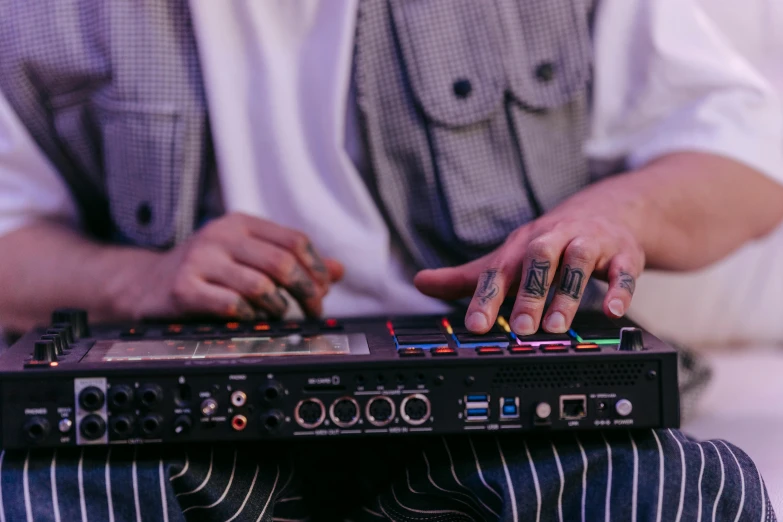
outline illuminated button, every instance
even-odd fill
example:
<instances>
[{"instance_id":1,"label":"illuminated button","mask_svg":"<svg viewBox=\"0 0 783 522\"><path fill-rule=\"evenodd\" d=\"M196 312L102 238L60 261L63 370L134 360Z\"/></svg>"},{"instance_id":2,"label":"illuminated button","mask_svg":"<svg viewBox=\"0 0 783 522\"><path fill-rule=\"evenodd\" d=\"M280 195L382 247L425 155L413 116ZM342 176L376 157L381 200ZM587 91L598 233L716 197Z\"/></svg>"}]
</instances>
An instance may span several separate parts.
<instances>
[{"instance_id":1,"label":"illuminated button","mask_svg":"<svg viewBox=\"0 0 783 522\"><path fill-rule=\"evenodd\" d=\"M290 332L297 332L301 330L301 326L299 323L293 322L287 322L282 325L280 329L283 331Z\"/></svg>"},{"instance_id":2,"label":"illuminated button","mask_svg":"<svg viewBox=\"0 0 783 522\"><path fill-rule=\"evenodd\" d=\"M182 325L178 324L170 324L167 329L167 334L170 335L178 335L182 333L184 329Z\"/></svg>"},{"instance_id":3,"label":"illuminated button","mask_svg":"<svg viewBox=\"0 0 783 522\"><path fill-rule=\"evenodd\" d=\"M430 350L432 356L456 356L458 351L448 346L440 346L442 347L437 347Z\"/></svg>"},{"instance_id":4,"label":"illuminated button","mask_svg":"<svg viewBox=\"0 0 783 522\"><path fill-rule=\"evenodd\" d=\"M476 349L476 352L480 355L503 355L503 348L496 346L481 346Z\"/></svg>"},{"instance_id":5,"label":"illuminated button","mask_svg":"<svg viewBox=\"0 0 783 522\"><path fill-rule=\"evenodd\" d=\"M322 322L321 327L326 330L341 330L343 327L339 321L335 319L327 319Z\"/></svg>"},{"instance_id":6,"label":"illuminated button","mask_svg":"<svg viewBox=\"0 0 783 522\"><path fill-rule=\"evenodd\" d=\"M146 332L145 328L136 327L132 327L126 330L125 330L120 333L120 337L128 338L129 337L139 337L143 336Z\"/></svg>"},{"instance_id":7,"label":"illuminated button","mask_svg":"<svg viewBox=\"0 0 783 522\"><path fill-rule=\"evenodd\" d=\"M482 335L468 334L456 334L456 338L461 344L472 343L485 343L506 342L509 340L507 335L503 334L496 334L490 333Z\"/></svg>"},{"instance_id":8,"label":"illuminated button","mask_svg":"<svg viewBox=\"0 0 783 522\"><path fill-rule=\"evenodd\" d=\"M563 344L544 344L540 346L543 352L550 353L560 353L568 351L568 347Z\"/></svg>"},{"instance_id":9,"label":"illuminated button","mask_svg":"<svg viewBox=\"0 0 783 522\"><path fill-rule=\"evenodd\" d=\"M228 330L237 330L240 328L240 324L237 322L228 322L230 323L226 323L225 328Z\"/></svg>"},{"instance_id":10,"label":"illuminated button","mask_svg":"<svg viewBox=\"0 0 783 522\"><path fill-rule=\"evenodd\" d=\"M598 344L590 343L580 343L574 347L577 352L589 352L600 351L600 347Z\"/></svg>"},{"instance_id":11,"label":"illuminated button","mask_svg":"<svg viewBox=\"0 0 783 522\"><path fill-rule=\"evenodd\" d=\"M536 352L536 348L532 346L528 345L511 345L509 348L509 352L513 354L530 354Z\"/></svg>"},{"instance_id":12,"label":"illuminated button","mask_svg":"<svg viewBox=\"0 0 783 522\"><path fill-rule=\"evenodd\" d=\"M414 347L408 347L406 348L401 348L397 351L400 357L410 357L423 356L426 354L422 348Z\"/></svg>"},{"instance_id":13,"label":"illuminated button","mask_svg":"<svg viewBox=\"0 0 783 522\"><path fill-rule=\"evenodd\" d=\"M268 323L263 322L261 323L257 323L253 325L253 330L258 332L261 331L269 331L271 327Z\"/></svg>"},{"instance_id":14,"label":"illuminated button","mask_svg":"<svg viewBox=\"0 0 783 522\"><path fill-rule=\"evenodd\" d=\"M215 329L211 326L207 325L201 325L196 327L195 331L200 334L212 333Z\"/></svg>"}]
</instances>

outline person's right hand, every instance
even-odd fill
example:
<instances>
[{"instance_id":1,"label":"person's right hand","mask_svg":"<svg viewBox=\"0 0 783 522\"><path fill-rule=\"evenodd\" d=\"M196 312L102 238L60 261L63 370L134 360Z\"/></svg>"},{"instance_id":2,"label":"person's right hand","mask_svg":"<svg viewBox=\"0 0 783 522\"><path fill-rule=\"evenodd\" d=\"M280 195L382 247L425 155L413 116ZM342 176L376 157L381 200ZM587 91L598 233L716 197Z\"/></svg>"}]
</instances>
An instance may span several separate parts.
<instances>
[{"instance_id":1,"label":"person's right hand","mask_svg":"<svg viewBox=\"0 0 783 522\"><path fill-rule=\"evenodd\" d=\"M286 311L287 302L279 289L285 289L299 304L308 317L318 317L322 311L322 300L331 284L342 278L343 266L335 260L321 258L306 235L259 218L237 213L227 215L210 223L182 244L165 253L154 255L149 266L140 266L126 300L124 308L136 319L207 315L252 320L261 312L272 318L281 318Z\"/></svg>"}]
</instances>

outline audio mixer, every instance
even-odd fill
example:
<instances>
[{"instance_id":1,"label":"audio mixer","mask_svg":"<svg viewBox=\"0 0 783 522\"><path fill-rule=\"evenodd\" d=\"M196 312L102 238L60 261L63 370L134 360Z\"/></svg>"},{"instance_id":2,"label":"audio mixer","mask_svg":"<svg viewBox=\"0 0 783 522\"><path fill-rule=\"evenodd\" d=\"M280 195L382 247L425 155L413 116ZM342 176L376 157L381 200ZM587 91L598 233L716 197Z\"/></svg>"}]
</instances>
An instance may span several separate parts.
<instances>
[{"instance_id":1,"label":"audio mixer","mask_svg":"<svg viewBox=\"0 0 783 522\"><path fill-rule=\"evenodd\" d=\"M476 335L466 330L461 315L312 321L89 325L83 310L57 310L50 326L29 332L0 356L1 446L7 448L307 438L470 433L494 431L542 432L546 431L678 427L679 419L676 350L626 319L612 320L600 314L578 314L569 333L515 337L502 315L488 334Z\"/></svg>"}]
</instances>

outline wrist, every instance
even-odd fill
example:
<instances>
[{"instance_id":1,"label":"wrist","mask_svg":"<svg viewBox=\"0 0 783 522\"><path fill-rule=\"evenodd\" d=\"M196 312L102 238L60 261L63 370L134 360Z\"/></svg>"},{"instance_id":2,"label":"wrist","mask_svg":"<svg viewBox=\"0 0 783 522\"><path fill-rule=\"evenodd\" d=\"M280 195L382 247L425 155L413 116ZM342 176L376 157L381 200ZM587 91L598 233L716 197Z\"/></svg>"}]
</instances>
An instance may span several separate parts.
<instances>
[{"instance_id":1,"label":"wrist","mask_svg":"<svg viewBox=\"0 0 783 522\"><path fill-rule=\"evenodd\" d=\"M149 291L150 283L157 271L156 267L164 254L138 248L109 248L102 251L96 258L96 270L106 274L100 279L106 282L100 289L98 302L102 305L98 313L98 320L141 320L145 314L144 310L146 303L152 296Z\"/></svg>"}]
</instances>

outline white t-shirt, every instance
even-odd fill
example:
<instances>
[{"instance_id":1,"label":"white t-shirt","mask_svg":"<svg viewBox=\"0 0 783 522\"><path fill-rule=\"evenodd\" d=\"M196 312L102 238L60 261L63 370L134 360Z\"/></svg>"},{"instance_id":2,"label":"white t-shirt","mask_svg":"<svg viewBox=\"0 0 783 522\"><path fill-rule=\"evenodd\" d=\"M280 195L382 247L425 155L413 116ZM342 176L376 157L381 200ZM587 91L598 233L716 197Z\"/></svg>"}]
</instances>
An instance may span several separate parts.
<instances>
[{"instance_id":1,"label":"white t-shirt","mask_svg":"<svg viewBox=\"0 0 783 522\"><path fill-rule=\"evenodd\" d=\"M220 181L226 210L250 213L305 232L324 255L340 259L346 266L346 279L332 289L325 302L326 315L437 312L445 305L419 294L411 284L412 274L392 244L388 228L356 169L362 165L353 101L349 93L352 51L357 0L268 0L261 2L190 0L205 82ZM601 160L627 159L632 167L677 150L705 150L737 159L776 179L783 180L783 111L770 85L731 47L692 0L602 0L596 34L596 90L591 138L585 148L590 157ZM0 95L0 236L46 214L75 222L76 211L65 187Z\"/></svg>"}]
</instances>

